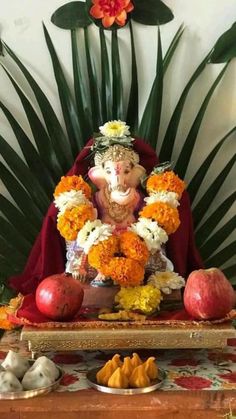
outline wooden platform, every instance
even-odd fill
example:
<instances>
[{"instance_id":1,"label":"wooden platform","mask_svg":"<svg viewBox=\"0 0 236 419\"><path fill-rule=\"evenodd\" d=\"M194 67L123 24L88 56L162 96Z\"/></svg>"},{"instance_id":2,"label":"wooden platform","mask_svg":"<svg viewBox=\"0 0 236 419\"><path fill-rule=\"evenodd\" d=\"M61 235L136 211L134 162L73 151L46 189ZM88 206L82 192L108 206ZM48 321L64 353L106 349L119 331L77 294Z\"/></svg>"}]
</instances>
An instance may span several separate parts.
<instances>
[{"instance_id":1,"label":"wooden platform","mask_svg":"<svg viewBox=\"0 0 236 419\"><path fill-rule=\"evenodd\" d=\"M40 328L28 326L24 326L21 333L21 340L28 341L28 347L31 352L38 352L54 350L59 351L102 349L157 348L163 349L182 348L222 348L226 346L229 338L236 337L236 333L234 328L230 322L215 325L193 324L189 323L181 325L165 325L153 326L147 325L135 326L131 324L125 324L121 327L115 323L111 322L106 326L99 329L94 329L89 325L78 328Z\"/></svg>"}]
</instances>

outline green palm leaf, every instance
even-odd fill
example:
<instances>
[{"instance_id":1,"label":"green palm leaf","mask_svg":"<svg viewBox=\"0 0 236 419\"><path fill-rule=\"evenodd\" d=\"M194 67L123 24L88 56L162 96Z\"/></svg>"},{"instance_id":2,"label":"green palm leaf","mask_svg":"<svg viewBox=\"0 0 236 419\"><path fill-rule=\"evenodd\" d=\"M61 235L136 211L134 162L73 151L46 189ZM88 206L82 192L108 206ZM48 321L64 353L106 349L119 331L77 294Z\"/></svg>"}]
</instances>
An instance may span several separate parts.
<instances>
[{"instance_id":1,"label":"green palm leaf","mask_svg":"<svg viewBox=\"0 0 236 419\"><path fill-rule=\"evenodd\" d=\"M0 154L11 169L17 178L29 193L35 203L42 212L43 215L50 203L50 201L45 193L44 189L40 185L39 183L27 166L14 150L7 143L1 135L0 138Z\"/></svg>"},{"instance_id":2,"label":"green palm leaf","mask_svg":"<svg viewBox=\"0 0 236 419\"><path fill-rule=\"evenodd\" d=\"M231 243L223 249L211 257L208 258L205 263L206 267L219 266L223 265L234 256L236 255L236 241L234 241Z\"/></svg>"},{"instance_id":3,"label":"green palm leaf","mask_svg":"<svg viewBox=\"0 0 236 419\"><path fill-rule=\"evenodd\" d=\"M33 203L32 199L28 194L23 187L5 166L0 162L0 178L8 191L20 209L33 225L36 230L39 231L42 221L43 215L35 204Z\"/></svg>"},{"instance_id":4,"label":"green palm leaf","mask_svg":"<svg viewBox=\"0 0 236 419\"><path fill-rule=\"evenodd\" d=\"M221 36L217 41L213 49L210 60L213 63L219 63L226 62L230 60L235 57L236 57L236 22L234 22L234 23L230 29L228 30L223 34Z\"/></svg>"},{"instance_id":5,"label":"green palm leaf","mask_svg":"<svg viewBox=\"0 0 236 419\"><path fill-rule=\"evenodd\" d=\"M87 67L89 84L91 104L91 112L92 116L93 128L94 131L98 131L98 128L102 123L101 109L100 94L98 83L98 78L96 73L96 69L93 60L92 62L91 53L92 55L91 49L88 32L88 28L84 28L85 49L86 55Z\"/></svg>"},{"instance_id":6,"label":"green palm leaf","mask_svg":"<svg viewBox=\"0 0 236 419\"><path fill-rule=\"evenodd\" d=\"M184 178L187 170L188 166L198 134L203 118L204 118L206 109L214 91L217 86L222 78L226 70L228 65L226 65L220 73L211 87L203 102L197 115L191 127L178 158L175 166L175 170L180 177Z\"/></svg>"},{"instance_id":7,"label":"green palm leaf","mask_svg":"<svg viewBox=\"0 0 236 419\"><path fill-rule=\"evenodd\" d=\"M161 116L162 105L163 85L163 73L162 50L160 31L160 29L158 26L158 49L156 69L156 76L148 99L142 118L138 133L141 138L145 138L155 150L159 131L160 120Z\"/></svg>"},{"instance_id":8,"label":"green palm leaf","mask_svg":"<svg viewBox=\"0 0 236 419\"><path fill-rule=\"evenodd\" d=\"M4 105L0 100L0 106L9 122L13 130L19 145L31 172L32 172L40 184L42 184L43 190L43 197L45 193L51 198L54 187L54 183L48 171L41 160L39 155L32 144L30 140L26 134L13 116ZM1 147L0 150L1 153Z\"/></svg>"},{"instance_id":9,"label":"green palm leaf","mask_svg":"<svg viewBox=\"0 0 236 419\"><path fill-rule=\"evenodd\" d=\"M166 23L172 20L174 16L171 10L160 0L133 0L134 5L134 9L132 12L132 19L136 21L145 25L161 25Z\"/></svg>"},{"instance_id":10,"label":"green palm leaf","mask_svg":"<svg viewBox=\"0 0 236 419\"><path fill-rule=\"evenodd\" d=\"M31 245L32 245L38 232L38 231L20 210L14 205L5 197L1 194L0 195L0 210L1 212L5 217L15 228L25 239L31 243Z\"/></svg>"},{"instance_id":11,"label":"green palm leaf","mask_svg":"<svg viewBox=\"0 0 236 419\"><path fill-rule=\"evenodd\" d=\"M85 3L80 1L72 1L58 8L52 15L51 20L54 24L60 28L73 30L77 28L81 28L89 26L92 23L88 16L87 11L86 13Z\"/></svg>"},{"instance_id":12,"label":"green palm leaf","mask_svg":"<svg viewBox=\"0 0 236 419\"><path fill-rule=\"evenodd\" d=\"M4 218L0 216L1 231L0 234L7 242L11 243L12 247L18 252L24 256L27 257L32 246L33 245L29 242L22 236L18 232L8 221Z\"/></svg>"},{"instance_id":13,"label":"green palm leaf","mask_svg":"<svg viewBox=\"0 0 236 419\"><path fill-rule=\"evenodd\" d=\"M127 111L127 115L126 120L131 129L132 133L136 133L138 126L138 111L139 107L138 86L138 80L137 67L135 47L134 41L133 30L131 20L129 23L130 34L131 48L131 84Z\"/></svg>"},{"instance_id":14,"label":"green palm leaf","mask_svg":"<svg viewBox=\"0 0 236 419\"><path fill-rule=\"evenodd\" d=\"M117 34L117 30L113 30L112 33L111 50L112 72L113 77L112 82L112 90L113 106L112 110L114 115L112 115L113 119L123 119L124 115L123 102L123 87L121 71L119 51L118 38Z\"/></svg>"},{"instance_id":15,"label":"green palm leaf","mask_svg":"<svg viewBox=\"0 0 236 419\"><path fill-rule=\"evenodd\" d=\"M49 189L54 186L55 182L63 175L62 170L57 160L54 149L53 149L50 138L35 110L26 96L17 84L7 69L3 66L6 73L13 85L20 99L29 123L37 148L39 156L37 157L32 145L31 148L28 139L25 138L25 134L22 134L19 124L16 125L16 120L13 121L12 117L6 107L2 108L11 125L26 160L32 171L41 171L41 177L47 189L47 183ZM46 174L45 171L44 164L47 169ZM51 180L52 177L55 180Z\"/></svg>"},{"instance_id":16,"label":"green palm leaf","mask_svg":"<svg viewBox=\"0 0 236 419\"><path fill-rule=\"evenodd\" d=\"M171 42L163 60L163 74L165 74L170 63L172 58L173 58L174 53L176 50L182 37L184 30L184 26L185 25L181 24L176 33L172 41Z\"/></svg>"},{"instance_id":17,"label":"green palm leaf","mask_svg":"<svg viewBox=\"0 0 236 419\"><path fill-rule=\"evenodd\" d=\"M73 159L70 147L68 147L68 141L64 133L56 115L50 103L40 87L39 86L26 68L14 53L7 45L8 44L3 43L5 49L20 69L24 75L34 93L41 111L49 134L58 160L59 161L64 173L65 173L72 164L73 163Z\"/></svg>"},{"instance_id":18,"label":"green palm leaf","mask_svg":"<svg viewBox=\"0 0 236 419\"><path fill-rule=\"evenodd\" d=\"M25 256L20 253L18 248L17 250L16 247L12 246L13 243L9 243L8 239L4 239L4 238L0 236L0 254L5 260L9 261L13 264L15 264L21 268L23 268L25 261Z\"/></svg>"},{"instance_id":19,"label":"green palm leaf","mask_svg":"<svg viewBox=\"0 0 236 419\"><path fill-rule=\"evenodd\" d=\"M203 244L209 237L217 226L221 221L224 216L235 202L236 198L236 192L233 192L230 196L221 203L217 208L206 220L197 230L195 233L195 237L196 243L198 247L201 247Z\"/></svg>"},{"instance_id":20,"label":"green palm leaf","mask_svg":"<svg viewBox=\"0 0 236 419\"><path fill-rule=\"evenodd\" d=\"M188 95L192 86L197 79L201 74L205 68L210 56L209 52L193 74L183 91L177 104L174 110L167 128L161 147L159 155L160 161L170 161L172 154L174 146L179 125L185 103Z\"/></svg>"},{"instance_id":21,"label":"green palm leaf","mask_svg":"<svg viewBox=\"0 0 236 419\"><path fill-rule=\"evenodd\" d=\"M75 159L78 153L83 147L83 143L81 130L77 115L77 110L74 103L71 92L68 86L66 79L62 70L61 65L52 42L49 34L44 24L43 26L45 38L47 45L51 58L58 89L63 115L64 118L68 136L70 142L72 154Z\"/></svg>"},{"instance_id":22,"label":"green palm leaf","mask_svg":"<svg viewBox=\"0 0 236 419\"><path fill-rule=\"evenodd\" d=\"M230 266L226 268L224 268L222 269L224 273L227 278L230 278L230 281L232 285L236 285L236 264Z\"/></svg>"},{"instance_id":23,"label":"green palm leaf","mask_svg":"<svg viewBox=\"0 0 236 419\"><path fill-rule=\"evenodd\" d=\"M108 53L106 43L105 36L103 28L100 28L99 31L100 38L101 58L101 97L102 117L103 121L107 121L112 119L111 104L112 104L111 91L111 81L109 64Z\"/></svg>"},{"instance_id":24,"label":"green palm leaf","mask_svg":"<svg viewBox=\"0 0 236 419\"><path fill-rule=\"evenodd\" d=\"M3 282L7 283L7 278L12 275L15 274L16 274L20 271L15 267L15 265L9 263L9 261L7 261L5 257L0 255L0 273L1 271L0 284L4 283Z\"/></svg>"},{"instance_id":25,"label":"green palm leaf","mask_svg":"<svg viewBox=\"0 0 236 419\"><path fill-rule=\"evenodd\" d=\"M233 132L235 132L236 128L235 126L234 128L229 131L218 143L209 154L200 167L189 183L188 186L188 192L190 196L191 200L191 202L193 202L195 198L197 193L199 190L208 170L216 155L228 137L230 137Z\"/></svg>"},{"instance_id":26,"label":"green palm leaf","mask_svg":"<svg viewBox=\"0 0 236 419\"><path fill-rule=\"evenodd\" d=\"M91 117L91 107L90 102L85 90L86 82L82 76L80 62L80 53L79 48L77 42L77 34L76 30L72 30L71 33L72 57L73 68L74 84L75 97L77 108L78 114L78 118L80 126L82 138L86 140L92 136L93 131Z\"/></svg>"},{"instance_id":27,"label":"green palm leaf","mask_svg":"<svg viewBox=\"0 0 236 419\"><path fill-rule=\"evenodd\" d=\"M204 260L208 259L217 249L228 237L235 229L236 227L236 216L233 216L229 221L225 223L225 225L212 235L211 236L200 248L200 252L203 259Z\"/></svg>"},{"instance_id":28,"label":"green palm leaf","mask_svg":"<svg viewBox=\"0 0 236 419\"><path fill-rule=\"evenodd\" d=\"M211 184L210 186L196 205L193 209L193 215L195 227L199 226L198 225L201 221L204 215L207 211L210 205L214 199L220 188L224 182L229 173L230 173L231 169L235 163L236 159L236 155L234 155L230 160L225 167L219 174Z\"/></svg>"}]
</instances>

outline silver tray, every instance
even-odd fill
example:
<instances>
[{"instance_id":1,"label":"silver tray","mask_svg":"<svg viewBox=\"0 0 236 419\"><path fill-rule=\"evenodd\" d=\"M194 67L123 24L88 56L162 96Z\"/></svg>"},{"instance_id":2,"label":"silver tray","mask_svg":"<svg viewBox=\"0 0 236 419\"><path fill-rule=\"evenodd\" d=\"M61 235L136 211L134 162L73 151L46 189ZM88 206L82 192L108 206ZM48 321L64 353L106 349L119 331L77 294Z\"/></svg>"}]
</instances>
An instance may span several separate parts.
<instances>
[{"instance_id":1,"label":"silver tray","mask_svg":"<svg viewBox=\"0 0 236 419\"><path fill-rule=\"evenodd\" d=\"M166 376L166 374L164 370L160 369L158 369L158 377L157 379L152 381L150 386L139 388L129 388L127 389L113 388L97 384L96 376L97 372L102 368L100 366L99 368L95 368L88 371L87 375L87 379L90 385L90 386L99 391L112 394L129 395L148 393L160 388Z\"/></svg>"},{"instance_id":2,"label":"silver tray","mask_svg":"<svg viewBox=\"0 0 236 419\"><path fill-rule=\"evenodd\" d=\"M0 400L7 400L26 399L31 398L39 395L46 394L54 390L59 386L61 378L63 377L64 373L64 372L60 367L56 365L56 366L59 371L59 376L56 381L49 386L37 388L38 389L9 392L0 392ZM32 365L34 361L29 360Z\"/></svg>"}]
</instances>

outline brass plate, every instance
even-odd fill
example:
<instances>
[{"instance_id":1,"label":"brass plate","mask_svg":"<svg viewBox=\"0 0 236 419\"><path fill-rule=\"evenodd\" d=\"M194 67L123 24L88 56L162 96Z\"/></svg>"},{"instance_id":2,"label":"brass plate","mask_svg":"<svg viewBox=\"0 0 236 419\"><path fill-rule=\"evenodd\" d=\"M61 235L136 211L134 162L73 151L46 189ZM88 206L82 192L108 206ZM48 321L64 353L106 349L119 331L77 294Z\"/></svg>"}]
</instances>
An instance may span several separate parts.
<instances>
[{"instance_id":1,"label":"brass plate","mask_svg":"<svg viewBox=\"0 0 236 419\"><path fill-rule=\"evenodd\" d=\"M56 366L59 371L59 376L57 380L49 386L37 388L38 389L9 392L0 392L0 400L7 400L26 399L30 398L44 394L46 394L56 389L59 385L62 378L64 374L63 370L58 366ZM30 363L33 364L33 360L30 360Z\"/></svg>"},{"instance_id":2,"label":"brass plate","mask_svg":"<svg viewBox=\"0 0 236 419\"><path fill-rule=\"evenodd\" d=\"M134 328L130 324L112 328L111 322L108 328L93 329L93 328L52 328L40 328L28 326L24 326L21 332L21 340L28 340L28 347L31 352L37 352L54 350L59 351L80 350L117 349L154 348L158 349L197 348L222 348L227 346L227 339L236 337L236 331L230 322L212 325L197 324L191 324L168 326L161 325L153 327L147 326L139 326Z\"/></svg>"},{"instance_id":3,"label":"brass plate","mask_svg":"<svg viewBox=\"0 0 236 419\"><path fill-rule=\"evenodd\" d=\"M99 366L99 368L95 368L87 372L87 379L91 387L101 392L103 392L111 394L130 395L141 394L151 392L160 388L166 376L166 374L164 370L160 369L158 371L158 378L155 380L153 380L150 386L139 388L131 388L125 389L117 388L113 388L97 384L96 377L97 372L101 369Z\"/></svg>"}]
</instances>

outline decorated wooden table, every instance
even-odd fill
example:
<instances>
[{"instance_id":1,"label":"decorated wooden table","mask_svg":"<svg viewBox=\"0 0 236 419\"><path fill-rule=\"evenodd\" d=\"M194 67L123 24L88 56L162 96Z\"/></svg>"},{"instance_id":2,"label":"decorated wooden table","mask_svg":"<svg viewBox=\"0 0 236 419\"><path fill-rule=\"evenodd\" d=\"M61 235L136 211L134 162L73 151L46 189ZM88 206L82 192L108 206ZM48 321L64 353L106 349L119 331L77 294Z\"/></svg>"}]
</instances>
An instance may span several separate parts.
<instances>
[{"instance_id":1,"label":"decorated wooden table","mask_svg":"<svg viewBox=\"0 0 236 419\"><path fill-rule=\"evenodd\" d=\"M112 395L99 392L89 387L86 377L87 371L92 368L102 366L105 361L110 358L115 351L102 350L59 352L47 352L47 355L63 369L65 373L57 390L44 396L40 396L26 400L2 400L0 404L0 419L17 419L41 419L46 412L47 419L55 418L59 419L66 418L71 419L78 418L87 419L108 417L112 419L129 418L153 418L157 416L163 418L219 418L228 413L236 411L236 338L228 340L228 346L223 349L197 349L173 350L141 349L137 351L143 359L151 355L155 356L158 364L166 373L166 379L163 385L159 390L146 394L128 396ZM9 349L17 351L29 357L28 349L26 343L19 341L19 331L6 332L1 340L0 349L0 357L4 358ZM133 353L131 349L121 351L122 356Z\"/></svg>"}]
</instances>

